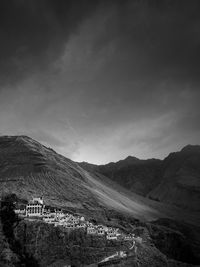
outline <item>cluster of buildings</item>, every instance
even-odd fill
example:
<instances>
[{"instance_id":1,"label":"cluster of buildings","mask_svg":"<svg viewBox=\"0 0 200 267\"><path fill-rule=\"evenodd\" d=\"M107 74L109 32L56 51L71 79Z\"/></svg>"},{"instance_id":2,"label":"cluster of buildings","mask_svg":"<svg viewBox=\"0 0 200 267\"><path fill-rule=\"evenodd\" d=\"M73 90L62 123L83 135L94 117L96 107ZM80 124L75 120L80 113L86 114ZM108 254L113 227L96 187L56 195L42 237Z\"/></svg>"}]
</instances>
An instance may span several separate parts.
<instances>
[{"instance_id":1,"label":"cluster of buildings","mask_svg":"<svg viewBox=\"0 0 200 267\"><path fill-rule=\"evenodd\" d=\"M44 202L42 197L37 197L39 198L34 198L26 205L20 204L22 205L17 205L17 208L15 209L15 213L19 215L21 215L27 217L42 217L44 215L45 211L45 207Z\"/></svg>"},{"instance_id":2,"label":"cluster of buildings","mask_svg":"<svg viewBox=\"0 0 200 267\"><path fill-rule=\"evenodd\" d=\"M127 234L122 233L118 228L103 226L105 225L96 225L86 220L83 216L79 216L68 213L66 213L61 210L45 206L42 198L33 198L28 204L22 207L18 207L15 211L18 215L29 218L38 218L38 217L46 223L54 225L55 227L60 226L70 230L80 229L84 229L88 235L105 236L109 240L134 240L134 234Z\"/></svg>"}]
</instances>

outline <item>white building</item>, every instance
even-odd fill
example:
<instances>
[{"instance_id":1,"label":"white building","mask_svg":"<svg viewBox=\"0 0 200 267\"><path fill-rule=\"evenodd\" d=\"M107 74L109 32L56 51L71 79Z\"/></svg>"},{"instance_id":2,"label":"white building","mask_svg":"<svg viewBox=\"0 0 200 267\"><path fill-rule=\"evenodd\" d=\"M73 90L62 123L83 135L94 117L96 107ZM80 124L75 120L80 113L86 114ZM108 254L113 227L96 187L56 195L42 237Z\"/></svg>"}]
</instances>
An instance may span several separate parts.
<instances>
[{"instance_id":1,"label":"white building","mask_svg":"<svg viewBox=\"0 0 200 267\"><path fill-rule=\"evenodd\" d=\"M21 215L25 215L26 213L26 209L16 209L14 210L16 214Z\"/></svg>"},{"instance_id":2,"label":"white building","mask_svg":"<svg viewBox=\"0 0 200 267\"><path fill-rule=\"evenodd\" d=\"M49 216L51 215L43 217L43 221L47 223L51 224L55 223L55 217L53 216Z\"/></svg>"},{"instance_id":3,"label":"white building","mask_svg":"<svg viewBox=\"0 0 200 267\"><path fill-rule=\"evenodd\" d=\"M71 216L69 219L70 223L74 224L78 224L79 222L79 218L77 217Z\"/></svg>"},{"instance_id":4,"label":"white building","mask_svg":"<svg viewBox=\"0 0 200 267\"><path fill-rule=\"evenodd\" d=\"M107 227L102 225L98 225L97 228L97 235L101 236L105 235L105 234L108 229Z\"/></svg>"},{"instance_id":5,"label":"white building","mask_svg":"<svg viewBox=\"0 0 200 267\"><path fill-rule=\"evenodd\" d=\"M86 224L82 223L80 223L76 225L76 228L80 228L78 229L82 228L86 228Z\"/></svg>"},{"instance_id":6,"label":"white building","mask_svg":"<svg viewBox=\"0 0 200 267\"><path fill-rule=\"evenodd\" d=\"M129 240L133 240L133 236L131 235L126 235L123 237L125 238L123 239L128 241Z\"/></svg>"},{"instance_id":7,"label":"white building","mask_svg":"<svg viewBox=\"0 0 200 267\"><path fill-rule=\"evenodd\" d=\"M57 219L61 219L65 217L66 216L65 213L64 214L62 210L56 210L55 212Z\"/></svg>"},{"instance_id":8,"label":"white building","mask_svg":"<svg viewBox=\"0 0 200 267\"><path fill-rule=\"evenodd\" d=\"M44 211L44 207L45 207L43 203L43 199L41 198L33 198L26 206L26 215L27 217L38 216L40 217L43 216Z\"/></svg>"},{"instance_id":9,"label":"white building","mask_svg":"<svg viewBox=\"0 0 200 267\"><path fill-rule=\"evenodd\" d=\"M32 201L35 202L40 203L42 206L44 203L43 198L41 197L37 197L39 198L33 198Z\"/></svg>"},{"instance_id":10,"label":"white building","mask_svg":"<svg viewBox=\"0 0 200 267\"><path fill-rule=\"evenodd\" d=\"M106 239L107 238L109 240L117 240L117 235L114 233L107 233Z\"/></svg>"},{"instance_id":11,"label":"white building","mask_svg":"<svg viewBox=\"0 0 200 267\"><path fill-rule=\"evenodd\" d=\"M106 237L108 240L117 240L118 234L118 230L120 229L116 228L108 228L107 234Z\"/></svg>"},{"instance_id":12,"label":"white building","mask_svg":"<svg viewBox=\"0 0 200 267\"><path fill-rule=\"evenodd\" d=\"M87 234L89 234L93 235L97 234L97 230L96 227L91 225L92 226L88 226L87 229Z\"/></svg>"}]
</instances>

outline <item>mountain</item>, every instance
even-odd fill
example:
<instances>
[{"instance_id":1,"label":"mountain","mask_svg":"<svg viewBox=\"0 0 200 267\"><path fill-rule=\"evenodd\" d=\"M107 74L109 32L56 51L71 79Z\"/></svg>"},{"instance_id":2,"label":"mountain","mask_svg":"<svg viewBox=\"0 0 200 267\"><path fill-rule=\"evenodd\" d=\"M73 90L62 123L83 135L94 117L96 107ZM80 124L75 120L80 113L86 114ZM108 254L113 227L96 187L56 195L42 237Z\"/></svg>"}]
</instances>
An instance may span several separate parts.
<instances>
[{"instance_id":1,"label":"mountain","mask_svg":"<svg viewBox=\"0 0 200 267\"><path fill-rule=\"evenodd\" d=\"M144 219L152 219L160 217L162 213L150 206L137 195L131 195L129 198L130 193L125 191L124 189L100 174L96 175L83 169L76 163L58 154L53 150L42 145L36 141L26 136L1 136L0 141L0 196L13 193L21 199L29 200L34 196L43 196L45 200L46 204L56 206L72 209L94 216L104 217L106 210L112 210L132 215L137 218Z\"/></svg>"},{"instance_id":2,"label":"mountain","mask_svg":"<svg viewBox=\"0 0 200 267\"><path fill-rule=\"evenodd\" d=\"M200 255L199 251L200 243L200 218L198 212L179 208L172 205L159 202L132 192L106 176L95 165L84 163L80 165L48 148L26 136L0 136L0 198L2 198L0 209L0 252L0 266L22 266L13 263L21 259L28 262L26 266L30 266L29 262L35 260L36 266L52 266L48 265L54 262L54 266L63 266L67 264L68 257L72 257L80 262L82 258L82 248L84 247L85 262L92 262L97 261L96 255L101 258L109 251L116 252L117 247L115 243L108 243L97 238L89 238L78 232L70 235L58 227L50 226L41 222L17 221L12 221L11 213L5 215L10 209L6 196L16 197L21 200L28 200L36 196L43 196L45 204L58 207L84 215L87 219L112 226L119 227L125 231L129 232L134 230L144 241L138 251L138 258L142 266L159 266L193 266L189 263L195 264L200 262ZM125 168L132 171L137 170L136 180L141 176L146 187L142 188L143 195L151 193L160 185L161 178L168 181L168 177L182 166L182 153L187 164L186 173L193 167L195 177L198 164L198 157L193 156L195 148L187 147L178 154L172 153L166 161L154 160L142 161L133 157L129 157L117 163L108 164L110 170L118 168L118 172ZM125 266L133 266L135 259L128 265L124 262ZM177 261L183 261L189 264L180 265ZM66 260L60 265L56 263L61 260ZM152 181L148 181L147 175L151 176ZM10 260L11 264L4 265ZM152 182L155 185L152 191ZM2 205L7 203L8 207ZM80 266L79 263L73 266ZM178 159L174 162L174 157ZM158 175L154 181L154 176Z\"/></svg>"},{"instance_id":3,"label":"mountain","mask_svg":"<svg viewBox=\"0 0 200 267\"><path fill-rule=\"evenodd\" d=\"M0 197L7 194L16 194L20 199L29 200L34 196L43 196L45 200L46 204L76 211L95 218L107 219L114 214L125 214L141 220L151 220L164 217L169 218L175 218L194 224L200 223L200 219L195 212L187 211L174 207L170 205L166 205L134 193L126 189L104 175L90 169L95 167L89 164L90 170L86 170L78 164L67 158L44 146L38 142L26 136L0 136ZM129 157L124 161L119 162L120 166L128 166L141 160ZM153 164L158 162L154 160L150 160Z\"/></svg>"},{"instance_id":4,"label":"mountain","mask_svg":"<svg viewBox=\"0 0 200 267\"><path fill-rule=\"evenodd\" d=\"M125 159L119 161L115 163L109 163L105 165L96 165L88 164L85 162L80 163L80 166L88 170L98 172L108 177L122 186L138 194L145 196L159 183L160 178L160 174L161 160L153 159L145 160L141 160L137 158L129 156Z\"/></svg>"},{"instance_id":5,"label":"mountain","mask_svg":"<svg viewBox=\"0 0 200 267\"><path fill-rule=\"evenodd\" d=\"M62 204L63 201L78 208L83 199L84 203L93 198L91 193L82 185L86 178L83 170L70 160L60 155L30 138L25 136L8 136L0 138L0 178L1 188L0 190L2 194L11 193L16 193L20 198L31 199L33 195L41 195L49 201L49 202L54 201L54 203Z\"/></svg>"},{"instance_id":6,"label":"mountain","mask_svg":"<svg viewBox=\"0 0 200 267\"><path fill-rule=\"evenodd\" d=\"M200 210L200 146L196 145L197 146L188 145L178 152L171 153L170 155L163 160L154 159L142 160L130 156L123 160L117 162L104 165L96 165L88 164L85 162L80 163L80 166L91 171L103 174L119 184L135 193L139 194L143 196L169 204L175 205L185 209L194 210Z\"/></svg>"},{"instance_id":7,"label":"mountain","mask_svg":"<svg viewBox=\"0 0 200 267\"><path fill-rule=\"evenodd\" d=\"M164 159L162 163L161 180L159 184L147 195L150 197L156 199L169 204L173 203L184 208L196 210L200 210L200 150L200 146L195 146L189 145L184 147L181 151L169 154L169 156Z\"/></svg>"}]
</instances>

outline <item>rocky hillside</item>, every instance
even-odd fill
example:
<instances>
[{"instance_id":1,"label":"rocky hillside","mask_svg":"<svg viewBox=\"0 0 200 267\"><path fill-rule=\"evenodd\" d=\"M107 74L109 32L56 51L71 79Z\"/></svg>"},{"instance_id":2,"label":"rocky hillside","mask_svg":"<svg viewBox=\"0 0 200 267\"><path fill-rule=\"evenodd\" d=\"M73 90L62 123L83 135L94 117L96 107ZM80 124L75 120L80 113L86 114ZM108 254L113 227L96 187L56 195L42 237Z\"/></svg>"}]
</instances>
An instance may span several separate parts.
<instances>
[{"instance_id":1,"label":"rocky hillside","mask_svg":"<svg viewBox=\"0 0 200 267\"><path fill-rule=\"evenodd\" d=\"M149 192L148 196L166 203L173 203L184 208L196 210L200 210L200 150L200 146L194 146L188 145L179 152L172 153L166 158L164 160L162 164L162 172L161 176L162 178L160 182L153 190Z\"/></svg>"},{"instance_id":2,"label":"rocky hillside","mask_svg":"<svg viewBox=\"0 0 200 267\"><path fill-rule=\"evenodd\" d=\"M26 136L1 136L0 141L0 196L11 194L15 194L21 199L28 200L35 196L43 196L46 204L67 209L72 209L76 212L83 213L88 216L103 219L107 219L107 214L112 212L125 213L141 220L151 220L164 217L175 218L179 220L183 220L196 225L200 222L199 214L184 211L173 207L164 205L156 201L145 198L126 189L105 176L90 169L95 166L89 165L91 168L86 171L83 167L48 148L42 145L36 141ZM141 162L137 159L128 157L125 162L119 163L123 168L127 166L127 162L131 166L132 162ZM156 169L161 161L150 160L147 165L151 166L152 161ZM144 179L144 185L146 182L146 175L150 173L150 170L145 172ZM138 173L142 173L142 167L140 167ZM146 162L139 164L143 166Z\"/></svg>"},{"instance_id":3,"label":"rocky hillside","mask_svg":"<svg viewBox=\"0 0 200 267\"><path fill-rule=\"evenodd\" d=\"M162 161L157 159L141 160L134 157L129 157L123 160L117 162L104 165L94 165L86 163L87 162L80 163L80 166L95 173L96 172L103 174L119 184L135 193L166 203L176 205L185 209L186 208L190 210L199 210L200 196L200 146L196 146L188 145L178 152L172 153Z\"/></svg>"},{"instance_id":4,"label":"rocky hillside","mask_svg":"<svg viewBox=\"0 0 200 267\"><path fill-rule=\"evenodd\" d=\"M16 194L19 198L28 200L35 196L43 196L46 204L61 207L73 209L76 211L81 211L95 217L104 217L105 211L110 209L127 213L141 219L152 219L160 217L160 213L136 196L129 198L128 192L124 192L122 188L113 182L110 184L99 175L93 174L83 169L76 163L58 154L53 150L42 145L36 141L26 136L5 136L0 138L0 196L8 194Z\"/></svg>"},{"instance_id":5,"label":"rocky hillside","mask_svg":"<svg viewBox=\"0 0 200 267\"><path fill-rule=\"evenodd\" d=\"M22 200L28 200L35 196L43 196L46 204L59 207L83 214L91 219L121 228L128 231L135 229L137 223L144 226L145 230L142 237L145 241L138 251L138 259L141 266L148 266L150 261L152 266L177 266L178 262L183 260L189 264L196 264L200 257L198 251L200 240L199 230L198 226L200 222L199 213L180 209L173 206L164 204L136 194L126 189L96 170L97 166L85 164L80 165L58 154L51 149L26 136L5 136L0 138L0 198L12 194ZM76 235L65 233L56 228L52 228L42 223L32 223L24 221L19 222L5 219L4 210L1 206L0 231L0 266L14 266L64 266L70 261L77 262L83 259L82 254L86 256L83 263L89 264L111 253L116 249L115 244L108 244L103 240L88 239L82 233ZM155 160L141 161L136 158L129 157L124 161L119 162L119 170L128 167L137 169L137 177L143 176L143 181L145 185L147 173L154 178L154 173L159 175L148 184L150 192L142 194L153 194L156 187L160 185L160 179L168 181L170 176L183 168L181 173L189 173L193 167L193 179L197 178L199 157L194 155L193 149L189 147L180 152L172 154L164 161ZM194 229L195 233L191 233L176 224L174 229L173 222L163 221L160 226L159 218L172 218L177 221L185 221L190 229ZM133 266L135 259L130 258L130 262L121 262L122 266ZM191 250L188 257L184 258L187 248ZM152 190L151 185L155 180L158 185ZM110 163L110 169L114 168L118 163ZM146 223L145 221L158 220L152 227L152 222ZM179 181L183 184L188 186L184 179ZM195 245L191 248L191 242L195 241ZM138 169L132 166L138 164ZM19 265L21 261L26 265ZM80 266L78 262L73 266ZM150 166L154 165L153 172ZM35 265L29 265L32 261ZM181 266L191 266L186 264Z\"/></svg>"},{"instance_id":6,"label":"rocky hillside","mask_svg":"<svg viewBox=\"0 0 200 267\"><path fill-rule=\"evenodd\" d=\"M119 161L115 163L114 162L103 165L97 165L89 164L85 162L80 163L81 166L86 169L91 171L98 172L108 177L131 191L141 195L145 196L159 183L160 179L160 169L162 164L161 160L153 159L145 160L141 160L137 158L129 156L125 159Z\"/></svg>"},{"instance_id":7,"label":"rocky hillside","mask_svg":"<svg viewBox=\"0 0 200 267\"><path fill-rule=\"evenodd\" d=\"M51 203L52 201L60 205L63 203L79 208L83 202L89 205L93 202L97 206L97 202L89 190L85 187L86 179L85 172L77 164L66 158L58 154L49 148L44 146L32 139L24 136L15 136L11 137L0 137L0 181L1 185L0 190L0 194L15 193L20 198L30 199L35 195L41 195Z\"/></svg>"}]
</instances>

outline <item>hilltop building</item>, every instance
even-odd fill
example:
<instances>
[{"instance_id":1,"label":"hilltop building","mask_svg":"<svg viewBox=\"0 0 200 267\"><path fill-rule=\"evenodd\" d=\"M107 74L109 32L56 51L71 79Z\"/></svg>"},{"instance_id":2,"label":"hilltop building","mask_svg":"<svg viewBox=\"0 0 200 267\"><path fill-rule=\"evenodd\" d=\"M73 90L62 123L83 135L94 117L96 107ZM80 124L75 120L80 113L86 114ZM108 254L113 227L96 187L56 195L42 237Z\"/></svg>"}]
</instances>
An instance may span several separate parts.
<instances>
[{"instance_id":1,"label":"hilltop building","mask_svg":"<svg viewBox=\"0 0 200 267\"><path fill-rule=\"evenodd\" d=\"M44 210L44 203L42 198L33 198L26 206L26 216L29 217L39 216L39 217L43 216Z\"/></svg>"},{"instance_id":2,"label":"hilltop building","mask_svg":"<svg viewBox=\"0 0 200 267\"><path fill-rule=\"evenodd\" d=\"M29 201L27 205L19 203L16 207L15 212L22 217L32 217L31 220L33 220L33 218L43 220L43 222L54 225L56 227L62 227L68 229L69 231L77 229L81 229L85 231L89 235L95 235L106 238L108 240L132 241L134 241L131 250L134 246L136 250L135 243L142 243L142 239L140 237L136 237L133 233L126 234L119 230L119 228L104 226L106 225L98 224L94 225L93 223L87 220L82 216L78 214L73 214L57 208L49 206L45 206L43 199L44 198L38 197Z\"/></svg>"}]
</instances>

